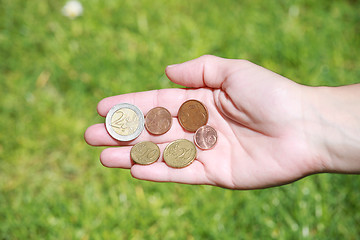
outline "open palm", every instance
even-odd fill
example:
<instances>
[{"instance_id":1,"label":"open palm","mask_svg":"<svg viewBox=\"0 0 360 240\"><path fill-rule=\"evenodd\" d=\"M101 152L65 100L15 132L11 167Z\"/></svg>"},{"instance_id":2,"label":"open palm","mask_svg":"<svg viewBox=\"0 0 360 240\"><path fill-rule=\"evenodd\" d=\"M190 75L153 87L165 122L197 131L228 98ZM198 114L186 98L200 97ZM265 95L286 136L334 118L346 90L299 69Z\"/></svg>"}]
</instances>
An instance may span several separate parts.
<instances>
[{"instance_id":1,"label":"open palm","mask_svg":"<svg viewBox=\"0 0 360 240\"><path fill-rule=\"evenodd\" d=\"M107 98L101 101L98 106L98 113L104 117L113 105L124 102L133 104L140 108L144 114L154 107L161 106L167 108L173 116L173 124L170 130L164 135L156 136L149 134L145 129L136 140L128 142L120 142L110 137L105 128L105 124L97 124L88 128L85 134L85 139L90 145L99 146L123 146L104 149L100 157L102 164L108 167L114 167L131 169L132 176L139 179L154 181L166 181L193 184L207 184L236 189L249 189L262 188L289 183L314 172L312 153L304 128L302 106L302 97L303 87L283 77L261 67L246 61L224 59L211 56L204 56L191 61L169 67L165 70L170 80L192 89L166 89L144 92L126 94ZM218 142L212 150L198 150L197 156L194 162L187 167L179 169L172 168L166 165L161 156L158 162L146 166L135 164L130 160L130 150L132 145L142 141L151 141L158 144L162 153L168 143L174 140L183 138L193 140L193 134L183 130L177 119L177 112L182 103L190 99L197 99L205 104L209 113L208 125L212 126L218 131Z\"/></svg>"}]
</instances>

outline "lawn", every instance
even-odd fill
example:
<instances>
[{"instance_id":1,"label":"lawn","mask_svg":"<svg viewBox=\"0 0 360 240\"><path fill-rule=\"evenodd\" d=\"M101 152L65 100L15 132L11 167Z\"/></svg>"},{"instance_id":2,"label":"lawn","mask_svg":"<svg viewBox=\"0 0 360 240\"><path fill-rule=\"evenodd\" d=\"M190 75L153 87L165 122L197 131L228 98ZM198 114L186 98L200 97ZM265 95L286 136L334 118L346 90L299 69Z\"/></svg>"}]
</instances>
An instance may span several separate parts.
<instances>
[{"instance_id":1,"label":"lawn","mask_svg":"<svg viewBox=\"0 0 360 240\"><path fill-rule=\"evenodd\" d=\"M169 82L163 72L167 65L182 62L207 54L230 58L247 59L302 84L335 86L360 82L360 1L290 0L269 1L251 0L234 1L230 0L134 1L94 0L82 1L84 12L82 16L72 20L60 14L65 1L40 1L0 0L0 239L358 239L360 235L360 177L353 175L325 174L311 176L292 184L264 190L236 191L215 187L146 182L133 179L127 170L104 168L98 160L102 148L89 147L82 138L87 126L105 121L95 113L97 102L106 97L119 94L178 86Z\"/></svg>"}]
</instances>

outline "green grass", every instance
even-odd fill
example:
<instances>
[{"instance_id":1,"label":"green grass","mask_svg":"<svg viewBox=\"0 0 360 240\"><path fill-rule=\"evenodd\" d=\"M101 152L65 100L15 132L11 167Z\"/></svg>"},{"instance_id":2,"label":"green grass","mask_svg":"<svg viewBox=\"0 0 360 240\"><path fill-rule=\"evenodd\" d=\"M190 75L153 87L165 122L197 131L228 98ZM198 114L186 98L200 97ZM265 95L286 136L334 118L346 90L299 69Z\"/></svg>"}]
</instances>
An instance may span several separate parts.
<instances>
[{"instance_id":1,"label":"green grass","mask_svg":"<svg viewBox=\"0 0 360 240\"><path fill-rule=\"evenodd\" d=\"M60 11L65 1L38 1L0 0L0 239L357 239L360 235L360 177L349 175L323 174L309 177L289 185L264 190L248 191L234 191L208 186L191 186L167 183L152 183L133 179L127 170L103 168L97 158L102 149L88 146L83 139L83 133L89 125L103 121L96 113L96 102L107 96L137 91L174 87L163 74L166 65L189 60L204 54L212 54L224 57L247 59L303 84L335 86L360 82L359 56L360 52L360 3L356 1L328 1L324 0L280 1L214 1L187 0L179 1L103 1L95 0L83 1L84 15L72 21L63 16Z\"/></svg>"}]
</instances>

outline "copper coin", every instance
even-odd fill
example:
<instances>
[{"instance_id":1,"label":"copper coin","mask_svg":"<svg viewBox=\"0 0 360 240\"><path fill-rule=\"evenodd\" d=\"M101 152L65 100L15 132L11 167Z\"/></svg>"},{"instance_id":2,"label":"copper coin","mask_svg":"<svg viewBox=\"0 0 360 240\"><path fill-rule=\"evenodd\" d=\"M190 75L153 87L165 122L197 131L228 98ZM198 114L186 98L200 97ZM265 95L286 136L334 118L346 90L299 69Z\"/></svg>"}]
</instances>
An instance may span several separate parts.
<instances>
[{"instance_id":1,"label":"copper coin","mask_svg":"<svg viewBox=\"0 0 360 240\"><path fill-rule=\"evenodd\" d=\"M194 136L194 141L196 145L197 146L201 149L206 150L213 148L217 141L217 134L216 130L212 127L208 125L204 125L197 130Z\"/></svg>"},{"instance_id":2,"label":"copper coin","mask_svg":"<svg viewBox=\"0 0 360 240\"><path fill-rule=\"evenodd\" d=\"M143 165L147 165L152 163L159 159L160 153L159 147L154 143L149 141L146 141L138 143L131 148L130 155L132 160L136 163Z\"/></svg>"},{"instance_id":3,"label":"copper coin","mask_svg":"<svg viewBox=\"0 0 360 240\"><path fill-rule=\"evenodd\" d=\"M178 112L178 119L180 123L181 126L186 130L190 132L194 132L200 127L207 124L208 118L208 113L206 108L200 101L194 100L188 100L182 104Z\"/></svg>"},{"instance_id":4,"label":"copper coin","mask_svg":"<svg viewBox=\"0 0 360 240\"><path fill-rule=\"evenodd\" d=\"M193 162L196 157L196 148L194 144L190 141L185 139L178 139L168 144L165 149L163 155L164 160L168 166L176 168L181 168L185 167L189 165Z\"/></svg>"},{"instance_id":5,"label":"copper coin","mask_svg":"<svg viewBox=\"0 0 360 240\"><path fill-rule=\"evenodd\" d=\"M152 134L156 135L160 135L165 133L171 128L172 122L172 117L170 113L166 108L160 107L155 107L148 112L145 118L145 126L148 131Z\"/></svg>"}]
</instances>

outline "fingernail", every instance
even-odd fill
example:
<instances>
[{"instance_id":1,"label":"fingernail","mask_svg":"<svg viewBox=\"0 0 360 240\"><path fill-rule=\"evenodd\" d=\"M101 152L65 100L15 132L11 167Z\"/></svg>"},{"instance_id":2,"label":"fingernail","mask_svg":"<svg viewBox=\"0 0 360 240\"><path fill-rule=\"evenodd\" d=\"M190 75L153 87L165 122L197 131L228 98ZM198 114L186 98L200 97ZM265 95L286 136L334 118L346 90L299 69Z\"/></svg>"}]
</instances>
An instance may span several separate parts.
<instances>
[{"instance_id":1,"label":"fingernail","mask_svg":"<svg viewBox=\"0 0 360 240\"><path fill-rule=\"evenodd\" d=\"M173 65L168 65L167 68L171 68L177 66L179 64L171 64Z\"/></svg>"}]
</instances>

